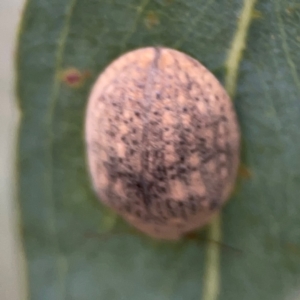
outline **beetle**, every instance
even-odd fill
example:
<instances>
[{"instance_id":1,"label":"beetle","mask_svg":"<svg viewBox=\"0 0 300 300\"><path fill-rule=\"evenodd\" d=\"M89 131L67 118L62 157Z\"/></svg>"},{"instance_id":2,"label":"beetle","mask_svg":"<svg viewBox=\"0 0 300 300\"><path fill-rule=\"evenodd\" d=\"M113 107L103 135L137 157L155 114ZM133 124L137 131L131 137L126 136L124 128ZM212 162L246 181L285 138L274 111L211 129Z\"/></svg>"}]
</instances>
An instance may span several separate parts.
<instances>
[{"instance_id":1,"label":"beetle","mask_svg":"<svg viewBox=\"0 0 300 300\"><path fill-rule=\"evenodd\" d=\"M218 212L229 197L234 185L240 158L240 130L233 104L225 90L212 73L196 60L188 55L173 49L161 47L147 47L131 51L114 60L96 80L89 97L85 121L85 134L88 164L94 188L101 201L110 207L138 229L155 238L173 240L208 223L214 214Z\"/></svg>"}]
</instances>

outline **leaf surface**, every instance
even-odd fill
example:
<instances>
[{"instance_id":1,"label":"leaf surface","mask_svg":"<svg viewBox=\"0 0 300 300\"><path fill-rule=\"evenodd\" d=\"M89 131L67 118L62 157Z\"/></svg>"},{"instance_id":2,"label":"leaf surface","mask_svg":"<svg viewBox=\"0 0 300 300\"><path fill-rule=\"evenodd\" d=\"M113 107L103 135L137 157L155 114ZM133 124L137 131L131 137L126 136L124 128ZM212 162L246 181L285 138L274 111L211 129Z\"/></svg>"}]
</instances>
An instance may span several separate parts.
<instances>
[{"instance_id":1,"label":"leaf surface","mask_svg":"<svg viewBox=\"0 0 300 300\"><path fill-rule=\"evenodd\" d=\"M296 1L264 0L257 1L217 0L127 0L28 0L23 17L17 57L17 90L22 117L19 139L19 195L22 212L22 225L30 288L30 299L36 300L153 299L202 299L206 300L225 299L296 299L300 289L300 200L300 7ZM85 107L91 86L98 75L112 60L126 51L148 45L160 45L175 48L196 58L216 74L234 97L242 130L244 175L239 181L235 195L212 226L201 235L207 240L223 236L223 244L231 246L240 251L211 242L199 243L193 240L186 240L176 243L159 242L143 236L125 233L130 228L122 220L116 219L99 204L92 190L86 166L83 131ZM120 229L124 233L107 235L102 239L98 235Z\"/></svg>"}]
</instances>

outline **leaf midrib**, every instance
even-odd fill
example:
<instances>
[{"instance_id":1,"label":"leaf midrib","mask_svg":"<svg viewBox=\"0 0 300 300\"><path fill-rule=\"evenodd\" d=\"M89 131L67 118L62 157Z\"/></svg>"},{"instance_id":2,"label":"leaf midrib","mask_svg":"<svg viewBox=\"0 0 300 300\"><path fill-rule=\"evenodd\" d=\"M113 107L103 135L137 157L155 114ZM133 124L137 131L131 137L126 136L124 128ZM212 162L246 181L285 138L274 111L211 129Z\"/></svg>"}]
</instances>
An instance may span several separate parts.
<instances>
[{"instance_id":1,"label":"leaf midrib","mask_svg":"<svg viewBox=\"0 0 300 300\"><path fill-rule=\"evenodd\" d=\"M240 14L236 31L232 40L225 63L226 68L225 83L225 88L232 99L235 97L239 68L242 57L243 51L246 45L246 41L251 22L253 19L253 12L256 0L244 0L243 7ZM220 292L220 249L219 245L208 242L206 253L206 264L204 276L203 299L206 300L216 300ZM208 241L214 241L221 242L222 236L222 223L221 212L211 223L208 230Z\"/></svg>"}]
</instances>

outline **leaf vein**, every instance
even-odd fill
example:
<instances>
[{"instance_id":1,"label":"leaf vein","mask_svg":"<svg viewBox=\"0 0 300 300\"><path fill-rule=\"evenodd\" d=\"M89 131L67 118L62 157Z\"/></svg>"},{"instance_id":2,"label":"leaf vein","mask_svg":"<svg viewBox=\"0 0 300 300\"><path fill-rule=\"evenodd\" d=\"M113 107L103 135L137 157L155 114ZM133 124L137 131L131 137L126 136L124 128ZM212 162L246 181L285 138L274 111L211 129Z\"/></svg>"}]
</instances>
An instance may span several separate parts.
<instances>
[{"instance_id":1,"label":"leaf vein","mask_svg":"<svg viewBox=\"0 0 300 300\"><path fill-rule=\"evenodd\" d=\"M245 47L247 37L250 25L253 18L253 12L256 0L244 0L243 6L238 23L236 32L233 38L225 63L227 70L225 78L225 87L231 97L234 97L236 91L237 79L240 62L242 58L242 54ZM220 291L220 250L218 246L211 243L208 246L206 252L207 261L204 276L204 283L203 300L215 300L218 298ZM211 222L208 233L208 239L221 242L222 237L222 233L221 229L222 225L221 213Z\"/></svg>"},{"instance_id":2,"label":"leaf vein","mask_svg":"<svg viewBox=\"0 0 300 300\"><path fill-rule=\"evenodd\" d=\"M65 47L70 28L70 24L74 9L77 0L70 0L69 4L66 9L65 22L62 28L57 47L55 58L56 63L55 64L52 92L49 101L48 117L46 121L48 132L48 144L46 148L47 154L48 173L47 180L48 191L47 192L49 204L48 217L48 224L52 237L53 246L55 251L55 255L57 255L56 268L57 268L59 285L58 290L60 291L61 299L66 299L66 291L64 283L68 267L66 257L61 253L59 243L57 226L56 222L55 203L53 192L54 185L53 178L54 180L53 159L53 139L54 135L53 128L53 120L59 94L60 86L60 80L59 75L61 70Z\"/></svg>"},{"instance_id":3,"label":"leaf vein","mask_svg":"<svg viewBox=\"0 0 300 300\"><path fill-rule=\"evenodd\" d=\"M280 36L282 43L283 50L285 54L286 60L290 68L292 76L298 89L299 91L300 89L300 82L296 67L290 55L290 50L287 41L286 33L284 27L282 17L280 16L279 9L279 3L280 2L276 1L276 13L279 24Z\"/></svg>"},{"instance_id":4,"label":"leaf vein","mask_svg":"<svg viewBox=\"0 0 300 300\"><path fill-rule=\"evenodd\" d=\"M237 30L232 41L225 64L226 66L225 87L231 97L234 97L236 89L237 79L239 69L239 65L242 58L243 50L244 50L249 27L253 18L253 13L256 0L244 0L244 6L241 13L238 23Z\"/></svg>"}]
</instances>

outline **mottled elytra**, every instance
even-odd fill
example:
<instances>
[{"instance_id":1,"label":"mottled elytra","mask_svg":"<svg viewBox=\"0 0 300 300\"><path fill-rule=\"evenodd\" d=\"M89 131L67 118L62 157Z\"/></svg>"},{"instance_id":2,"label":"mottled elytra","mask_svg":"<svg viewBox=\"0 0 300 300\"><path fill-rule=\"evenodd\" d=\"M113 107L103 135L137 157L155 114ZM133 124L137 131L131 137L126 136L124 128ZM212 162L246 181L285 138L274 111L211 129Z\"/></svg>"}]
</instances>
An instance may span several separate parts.
<instances>
[{"instance_id":1,"label":"mottled elytra","mask_svg":"<svg viewBox=\"0 0 300 300\"><path fill-rule=\"evenodd\" d=\"M89 168L94 187L101 200L121 215L130 223L150 236L162 239L177 239L187 232L205 225L228 198L234 185L239 161L240 133L236 115L230 98L213 74L197 61L186 54L168 48L148 47L129 52L111 63L96 81L89 98L86 116L86 143Z\"/></svg>"}]
</instances>

